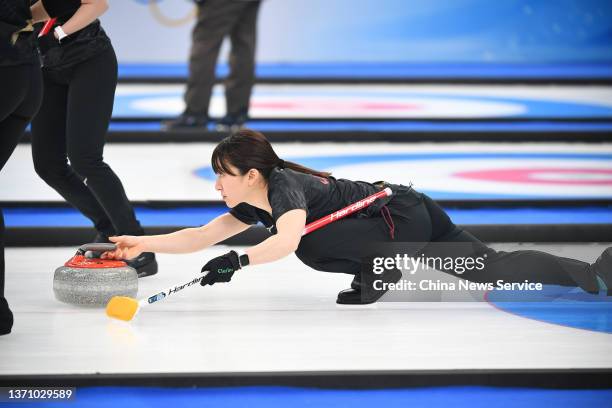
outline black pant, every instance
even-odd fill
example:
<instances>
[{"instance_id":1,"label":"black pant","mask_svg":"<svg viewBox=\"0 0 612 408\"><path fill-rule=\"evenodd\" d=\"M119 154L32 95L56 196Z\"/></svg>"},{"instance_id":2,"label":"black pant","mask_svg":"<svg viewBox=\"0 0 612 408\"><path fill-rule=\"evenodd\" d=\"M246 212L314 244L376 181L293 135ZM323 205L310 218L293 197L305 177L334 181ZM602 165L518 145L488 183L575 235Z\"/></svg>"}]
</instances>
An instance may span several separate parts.
<instances>
[{"instance_id":1,"label":"black pant","mask_svg":"<svg viewBox=\"0 0 612 408\"><path fill-rule=\"evenodd\" d=\"M527 281L566 286L579 286L586 290L594 291L597 286L594 274L590 273L588 263L568 258L560 257L539 251L525 250L510 252L492 250L472 235L454 225L443 209L427 196L407 188L401 188L388 205L394 226L394 240L390 235L390 229L382 216L367 218L351 218L337 221L302 238L296 254L301 261L316 270L331 272L341 272L356 275L360 273L362 260L381 255L381 243L401 242L403 253L431 258L485 257L483 270L475 269L458 274L452 269L441 270L467 280L478 282L495 282L500 279L510 283Z\"/></svg>"},{"instance_id":2,"label":"black pant","mask_svg":"<svg viewBox=\"0 0 612 408\"><path fill-rule=\"evenodd\" d=\"M106 235L125 234L142 235L143 231L136 217L119 178L103 160L103 152L108 125L111 117L117 80L117 61L113 50L109 49L102 54L66 69L58 70L43 70L44 94L42 105L32 124L32 151L35 170L39 176L73 206L91 220L98 231Z\"/></svg>"},{"instance_id":3,"label":"black pant","mask_svg":"<svg viewBox=\"0 0 612 408\"><path fill-rule=\"evenodd\" d=\"M40 106L42 94L42 84L40 68L36 65L17 65L19 66L0 67L0 88L2 92L0 96L0 172L13 152L19 140L31 119L36 113ZM3 215L0 207L0 298L3 297L4 291L5 270L4 255L4 236L5 228Z\"/></svg>"},{"instance_id":4,"label":"black pant","mask_svg":"<svg viewBox=\"0 0 612 408\"><path fill-rule=\"evenodd\" d=\"M228 113L235 114L243 110L248 110L251 93L255 80L255 61L256 23L260 2L256 1L232 0L207 0L198 9L197 21L192 34L192 42L189 66L189 75L185 97L187 111L197 114L208 114L209 105L213 86L215 81L215 69L220 48L225 37L229 35L231 43L231 50L229 58L230 73L225 82L225 94Z\"/></svg>"},{"instance_id":5,"label":"black pant","mask_svg":"<svg viewBox=\"0 0 612 408\"><path fill-rule=\"evenodd\" d=\"M27 125L40 106L42 93L42 83L40 69L37 65L17 65L19 66L0 67L0 88L2 92L0 96L0 172L13 152ZM8 333L11 329L13 322L12 314L4 297L5 275L4 242L5 227L3 213L0 207L0 333Z\"/></svg>"}]
</instances>

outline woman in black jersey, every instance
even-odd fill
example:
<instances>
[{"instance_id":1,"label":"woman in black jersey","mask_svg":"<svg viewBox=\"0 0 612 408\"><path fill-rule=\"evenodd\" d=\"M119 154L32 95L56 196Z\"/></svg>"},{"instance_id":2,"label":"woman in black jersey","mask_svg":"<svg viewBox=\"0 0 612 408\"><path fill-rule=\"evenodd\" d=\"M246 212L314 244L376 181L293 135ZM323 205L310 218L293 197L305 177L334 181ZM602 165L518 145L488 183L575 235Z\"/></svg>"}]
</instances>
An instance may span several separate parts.
<instances>
[{"instance_id":1,"label":"woman in black jersey","mask_svg":"<svg viewBox=\"0 0 612 408\"><path fill-rule=\"evenodd\" d=\"M32 124L32 151L35 169L38 175L72 205L91 220L98 232L94 242L106 242L109 235L123 234L142 235L144 231L137 219L119 178L103 160L103 152L108 125L111 117L117 80L117 60L111 43L97 19L108 7L106 0L45 0L34 5L32 9L42 16L40 20L49 18L48 14L59 16L46 35L42 32L38 39L43 65L44 96L41 107ZM140 277L155 274L158 268L153 253L145 253L127 262L137 270Z\"/></svg>"},{"instance_id":2,"label":"woman in black jersey","mask_svg":"<svg viewBox=\"0 0 612 408\"><path fill-rule=\"evenodd\" d=\"M535 251L502 252L491 249L467 232L454 225L443 209L427 196L408 187L380 182L376 184L332 178L329 173L315 171L280 159L262 134L244 129L221 141L212 154L212 166L217 176L216 187L231 210L199 228L189 228L166 235L137 237L121 236L110 239L119 245L116 251L104 255L110 258L130 258L144 251L172 253L184 253L200 250L241 232L257 222L262 222L273 234L263 242L248 249L242 256L233 251L209 261L203 269L211 272L200 281L202 285L229 281L235 271L249 264L259 264L278 260L294 252L302 262L316 270L347 273L355 276L350 288L339 293L337 302L343 304L375 303L386 290L374 290L372 269L371 258L380 254L382 243L400 243L404 251L432 258L461 257L486 258L485 267L459 273L452 267L443 266L441 270L471 281L517 283L526 280L547 284L580 287L593 294L612 287L612 248L608 248L594 264ZM384 187L390 187L394 194L347 218L336 221L303 237L302 230L306 224L379 191ZM390 269L375 278L385 283L394 283L401 279L401 271Z\"/></svg>"},{"instance_id":3,"label":"woman in black jersey","mask_svg":"<svg viewBox=\"0 0 612 408\"><path fill-rule=\"evenodd\" d=\"M33 36L33 28L31 22L30 0L1 0L0 5L0 90L0 157L0 171L9 159L28 124L40 106L42 91L42 85L40 69ZM2 212L0 208L0 335L10 333L13 325L13 315L4 296L5 266L4 259L4 221Z\"/></svg>"}]
</instances>

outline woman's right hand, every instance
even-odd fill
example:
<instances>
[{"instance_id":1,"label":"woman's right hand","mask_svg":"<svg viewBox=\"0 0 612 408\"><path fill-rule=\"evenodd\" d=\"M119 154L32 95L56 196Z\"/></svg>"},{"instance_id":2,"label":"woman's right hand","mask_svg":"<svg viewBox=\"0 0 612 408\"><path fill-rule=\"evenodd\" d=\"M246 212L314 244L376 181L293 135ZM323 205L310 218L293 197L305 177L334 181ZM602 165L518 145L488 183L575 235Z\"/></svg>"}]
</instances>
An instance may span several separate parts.
<instances>
[{"instance_id":1,"label":"woman's right hand","mask_svg":"<svg viewBox=\"0 0 612 408\"><path fill-rule=\"evenodd\" d=\"M117 236L109 237L109 240L117 246L117 250L105 252L101 256L102 259L114 259L121 260L132 259L144 252L146 252L144 245L144 236L131 236L125 235L123 236Z\"/></svg>"}]
</instances>

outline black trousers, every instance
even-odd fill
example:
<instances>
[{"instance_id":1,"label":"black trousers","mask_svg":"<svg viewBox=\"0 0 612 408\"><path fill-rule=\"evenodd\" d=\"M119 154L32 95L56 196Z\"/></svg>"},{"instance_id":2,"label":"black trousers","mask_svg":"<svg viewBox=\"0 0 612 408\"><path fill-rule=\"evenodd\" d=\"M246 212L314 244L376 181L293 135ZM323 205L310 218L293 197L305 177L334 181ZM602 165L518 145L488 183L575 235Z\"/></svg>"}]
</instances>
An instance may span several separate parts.
<instances>
[{"instance_id":1,"label":"black trousers","mask_svg":"<svg viewBox=\"0 0 612 408\"><path fill-rule=\"evenodd\" d=\"M16 66L0 67L0 108L0 172L13 152L19 140L31 119L39 108L42 95L42 82L40 68L36 65L20 65ZM4 297L5 277L4 240L5 232L5 226L3 214L0 207L0 334L5 334L11 331L13 323L13 317L8 304Z\"/></svg>"},{"instance_id":2,"label":"black trousers","mask_svg":"<svg viewBox=\"0 0 612 408\"><path fill-rule=\"evenodd\" d=\"M231 43L231 49L229 59L230 72L225 82L225 94L228 113L235 114L243 110L248 110L251 93L255 80L255 63L256 23L260 2L256 1L232 0L206 0L198 9L197 21L192 33L192 43L189 64L189 75L185 97L186 109L191 112L197 114L207 115L213 86L215 81L215 68L222 42L225 37L229 36Z\"/></svg>"},{"instance_id":3,"label":"black trousers","mask_svg":"<svg viewBox=\"0 0 612 408\"><path fill-rule=\"evenodd\" d=\"M381 255L381 243L402 243L404 253L430 258L485 257L484 268L480 270L463 271L460 275L453 269L440 270L474 282L495 282L500 279L510 283L527 281L566 286L579 286L588 291L597 291L596 277L589 270L589 264L578 260L555 256L541 251L523 250L511 252L497 251L488 247L474 236L454 225L444 210L426 195L403 187L388 204L394 227L394 240L390 235L390 230L382 215L369 218L349 218L335 222L302 238L296 254L301 261L316 270L331 272L341 272L359 276L363 261Z\"/></svg>"},{"instance_id":4,"label":"black trousers","mask_svg":"<svg viewBox=\"0 0 612 408\"><path fill-rule=\"evenodd\" d=\"M98 231L106 235L124 234L142 235L143 231L136 217L119 178L103 160L103 152L108 125L111 117L117 80L117 63L114 51L110 49L83 62L62 70L43 70L44 94L42 105L32 124L32 151L35 170L40 177L69 203L91 220Z\"/></svg>"}]
</instances>

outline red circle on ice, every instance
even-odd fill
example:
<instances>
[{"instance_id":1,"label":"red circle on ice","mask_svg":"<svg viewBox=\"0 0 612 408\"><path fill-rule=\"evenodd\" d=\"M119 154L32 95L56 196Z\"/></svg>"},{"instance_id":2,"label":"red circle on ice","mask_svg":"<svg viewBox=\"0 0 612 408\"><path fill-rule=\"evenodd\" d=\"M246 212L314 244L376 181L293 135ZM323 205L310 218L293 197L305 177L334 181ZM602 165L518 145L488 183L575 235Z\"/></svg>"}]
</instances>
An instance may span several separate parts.
<instances>
[{"instance_id":1,"label":"red circle on ice","mask_svg":"<svg viewBox=\"0 0 612 408\"><path fill-rule=\"evenodd\" d=\"M356 110L363 111L396 110L404 111L411 110L423 110L422 106L418 104L394 102L358 101L328 101L318 100L312 101L310 100L280 101L255 100L250 104L251 108L266 109L301 110L307 111L318 110L333 111Z\"/></svg>"},{"instance_id":2,"label":"red circle on ice","mask_svg":"<svg viewBox=\"0 0 612 408\"><path fill-rule=\"evenodd\" d=\"M454 176L461 178L489 181L519 183L581 185L612 185L612 169L600 169L578 168L571 169L563 168L540 168L536 169L502 169L486 170L466 171L454 173Z\"/></svg>"}]
</instances>

